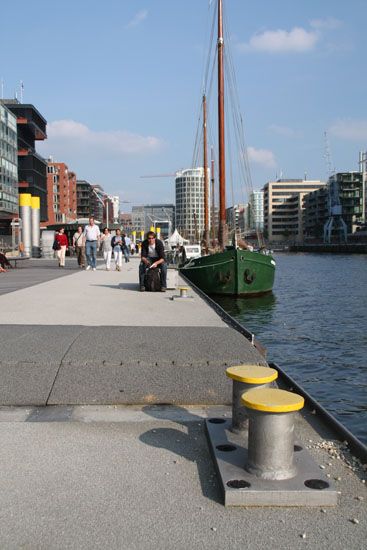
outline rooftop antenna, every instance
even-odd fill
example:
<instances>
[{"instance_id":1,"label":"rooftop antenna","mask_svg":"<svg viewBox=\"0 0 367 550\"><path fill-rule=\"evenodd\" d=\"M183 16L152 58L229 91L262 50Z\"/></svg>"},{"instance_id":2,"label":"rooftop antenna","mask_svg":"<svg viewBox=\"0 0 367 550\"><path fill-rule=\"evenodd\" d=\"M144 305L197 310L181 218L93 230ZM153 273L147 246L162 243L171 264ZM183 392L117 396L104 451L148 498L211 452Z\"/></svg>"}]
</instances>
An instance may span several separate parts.
<instances>
[{"instance_id":1,"label":"rooftop antenna","mask_svg":"<svg viewBox=\"0 0 367 550\"><path fill-rule=\"evenodd\" d=\"M23 99L24 85L23 81L20 81L20 103L23 103Z\"/></svg>"},{"instance_id":2,"label":"rooftop antenna","mask_svg":"<svg viewBox=\"0 0 367 550\"><path fill-rule=\"evenodd\" d=\"M330 145L327 132L325 130L324 135L324 157L326 162L327 174L327 179L329 179L334 173L335 175L335 167L333 164L331 152Z\"/></svg>"},{"instance_id":3,"label":"rooftop antenna","mask_svg":"<svg viewBox=\"0 0 367 550\"><path fill-rule=\"evenodd\" d=\"M4 80L5 79L1 78L1 99L4 99Z\"/></svg>"}]
</instances>

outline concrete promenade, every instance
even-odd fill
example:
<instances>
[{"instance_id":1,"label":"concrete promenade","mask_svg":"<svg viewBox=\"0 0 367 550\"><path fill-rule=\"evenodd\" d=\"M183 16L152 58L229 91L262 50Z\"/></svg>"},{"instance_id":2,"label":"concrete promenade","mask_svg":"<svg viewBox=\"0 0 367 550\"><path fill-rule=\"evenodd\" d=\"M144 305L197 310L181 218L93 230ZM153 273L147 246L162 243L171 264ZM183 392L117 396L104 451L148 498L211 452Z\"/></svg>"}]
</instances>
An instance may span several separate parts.
<instances>
[{"instance_id":1,"label":"concrete promenade","mask_svg":"<svg viewBox=\"0 0 367 550\"><path fill-rule=\"evenodd\" d=\"M123 265L122 272L105 271L101 263L96 271L59 270L54 263L54 271L61 271L65 276L0 296L0 338L2 345L0 364L0 405L93 404L130 404L153 403L201 404L222 404L230 401L230 389L223 374L226 366L241 363L266 364L261 355L243 336L227 326L203 300L192 292L191 299L170 299L178 294L177 290L160 293L139 293L137 280L138 258L132 258L131 262ZM33 268L22 268L22 273L28 273L31 281ZM10 277L19 273L10 272L1 278ZM77 265L71 259L68 266Z\"/></svg>"},{"instance_id":2,"label":"concrete promenade","mask_svg":"<svg viewBox=\"0 0 367 550\"><path fill-rule=\"evenodd\" d=\"M137 260L133 259L120 273L103 271L101 264L97 272L77 272L74 260L68 260L65 271L40 260L0 276L0 288L12 289L0 294L0 464L0 549L7 549L206 549L299 549L363 549L367 538L365 471L333 439L333 435L307 410L297 417L297 434L340 490L340 501L336 508L289 509L279 508L224 509L203 426L204 417L230 416L229 400L232 386L224 374L225 366L241 362L266 363L245 338L226 325L202 299L193 294L193 300L170 300L178 291L163 293L138 293Z\"/></svg>"}]
</instances>

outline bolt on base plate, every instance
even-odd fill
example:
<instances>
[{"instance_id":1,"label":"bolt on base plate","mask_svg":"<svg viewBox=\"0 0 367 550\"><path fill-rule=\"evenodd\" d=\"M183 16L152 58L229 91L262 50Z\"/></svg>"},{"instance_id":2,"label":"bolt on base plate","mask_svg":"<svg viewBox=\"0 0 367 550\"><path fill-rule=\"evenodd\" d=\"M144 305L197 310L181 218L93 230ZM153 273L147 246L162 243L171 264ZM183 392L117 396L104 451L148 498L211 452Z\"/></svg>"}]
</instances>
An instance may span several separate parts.
<instances>
[{"instance_id":1,"label":"bolt on base plate","mask_svg":"<svg viewBox=\"0 0 367 550\"><path fill-rule=\"evenodd\" d=\"M232 419L212 418L205 421L207 435L210 449L217 471L224 498L224 506L283 506L287 507L296 506L337 506L337 492L328 478L323 475L312 457L303 444L299 443L295 444L294 460L297 467L297 475L290 479L278 481L263 480L247 472L244 468L247 458L247 431L239 434L230 431Z\"/></svg>"}]
</instances>

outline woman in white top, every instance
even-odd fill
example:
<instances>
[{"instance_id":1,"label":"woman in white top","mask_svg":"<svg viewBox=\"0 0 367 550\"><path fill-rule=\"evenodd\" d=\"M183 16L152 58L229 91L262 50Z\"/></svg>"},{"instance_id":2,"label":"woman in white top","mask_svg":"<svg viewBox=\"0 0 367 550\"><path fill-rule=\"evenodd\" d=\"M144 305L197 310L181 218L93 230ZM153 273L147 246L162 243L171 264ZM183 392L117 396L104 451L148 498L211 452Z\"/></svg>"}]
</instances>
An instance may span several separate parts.
<instances>
[{"instance_id":1,"label":"woman in white top","mask_svg":"<svg viewBox=\"0 0 367 550\"><path fill-rule=\"evenodd\" d=\"M112 242L111 242L114 254L115 262L116 266L116 270L120 271L122 266L122 261L123 249L125 245L124 241L121 235L121 231L122 230L118 229L116 231L116 235L112 238Z\"/></svg>"},{"instance_id":2,"label":"woman in white top","mask_svg":"<svg viewBox=\"0 0 367 550\"><path fill-rule=\"evenodd\" d=\"M110 233L108 228L105 228L103 234L101 238L101 247L103 254L104 259L106 266L106 270L110 270L112 251L112 246L111 244L112 236Z\"/></svg>"}]
</instances>

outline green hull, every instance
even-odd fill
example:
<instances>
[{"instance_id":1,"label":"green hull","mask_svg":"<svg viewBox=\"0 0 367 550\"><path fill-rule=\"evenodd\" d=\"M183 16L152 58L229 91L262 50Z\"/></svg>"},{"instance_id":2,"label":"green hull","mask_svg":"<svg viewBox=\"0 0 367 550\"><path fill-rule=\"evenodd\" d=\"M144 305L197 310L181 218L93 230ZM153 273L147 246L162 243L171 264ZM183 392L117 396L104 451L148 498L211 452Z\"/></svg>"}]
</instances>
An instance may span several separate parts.
<instances>
[{"instance_id":1,"label":"green hull","mask_svg":"<svg viewBox=\"0 0 367 550\"><path fill-rule=\"evenodd\" d=\"M275 271L275 262L272 256L250 251L237 249L232 249L214 254L193 259L187 264L181 268L182 274L186 276L190 281L207 294L219 294L241 296L257 296L271 291L273 287Z\"/></svg>"}]
</instances>

